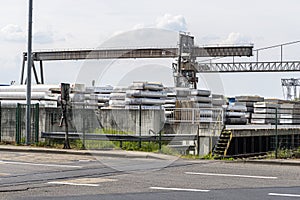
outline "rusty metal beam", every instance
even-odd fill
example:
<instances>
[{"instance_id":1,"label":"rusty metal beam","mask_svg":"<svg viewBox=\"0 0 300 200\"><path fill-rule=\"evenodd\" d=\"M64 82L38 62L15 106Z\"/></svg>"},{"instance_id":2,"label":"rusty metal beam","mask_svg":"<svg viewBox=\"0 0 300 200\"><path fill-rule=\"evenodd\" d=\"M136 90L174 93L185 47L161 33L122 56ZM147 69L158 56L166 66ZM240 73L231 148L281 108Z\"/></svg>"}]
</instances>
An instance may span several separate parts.
<instances>
[{"instance_id":1,"label":"rusty metal beam","mask_svg":"<svg viewBox=\"0 0 300 200\"><path fill-rule=\"evenodd\" d=\"M42 51L33 53L33 61L42 61L65 60L71 60L94 59L118 59L141 58L174 58L178 57L178 48L142 48L138 49L108 49L72 50L50 51ZM249 45L250 46L230 46L202 47L195 47L192 51L192 57L209 57L232 56L252 56L252 52L253 46ZM24 54L24 58L27 59L26 51Z\"/></svg>"}]
</instances>

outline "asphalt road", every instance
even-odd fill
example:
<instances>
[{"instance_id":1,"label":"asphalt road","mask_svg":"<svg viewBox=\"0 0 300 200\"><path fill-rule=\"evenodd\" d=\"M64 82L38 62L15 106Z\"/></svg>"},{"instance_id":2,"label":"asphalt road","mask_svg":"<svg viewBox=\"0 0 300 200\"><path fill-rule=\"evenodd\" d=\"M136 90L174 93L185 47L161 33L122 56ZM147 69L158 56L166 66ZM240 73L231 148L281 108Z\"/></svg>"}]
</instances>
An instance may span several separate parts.
<instances>
[{"instance_id":1,"label":"asphalt road","mask_svg":"<svg viewBox=\"0 0 300 200\"><path fill-rule=\"evenodd\" d=\"M106 199L110 200L137 199L149 200L158 199L235 199L243 200L250 199L300 199L300 166L293 166L268 165L237 163L218 161L180 160L182 159L166 160L143 158L127 158L87 156L56 154L34 153L17 153L1 152L0 163L0 199Z\"/></svg>"}]
</instances>

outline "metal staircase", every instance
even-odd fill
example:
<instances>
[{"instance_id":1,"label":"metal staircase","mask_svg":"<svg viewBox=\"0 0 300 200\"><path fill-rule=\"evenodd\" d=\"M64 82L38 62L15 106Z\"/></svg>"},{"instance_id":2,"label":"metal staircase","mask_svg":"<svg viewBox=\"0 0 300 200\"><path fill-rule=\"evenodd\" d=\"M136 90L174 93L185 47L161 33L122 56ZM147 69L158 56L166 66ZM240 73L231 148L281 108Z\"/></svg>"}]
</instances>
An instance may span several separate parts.
<instances>
[{"instance_id":1,"label":"metal staircase","mask_svg":"<svg viewBox=\"0 0 300 200\"><path fill-rule=\"evenodd\" d=\"M231 130L229 130L223 129L217 142L217 143L214 148L212 152L212 155L216 158L222 158L226 156L227 155L227 151L230 145L230 143L232 139L232 135L233 135Z\"/></svg>"}]
</instances>

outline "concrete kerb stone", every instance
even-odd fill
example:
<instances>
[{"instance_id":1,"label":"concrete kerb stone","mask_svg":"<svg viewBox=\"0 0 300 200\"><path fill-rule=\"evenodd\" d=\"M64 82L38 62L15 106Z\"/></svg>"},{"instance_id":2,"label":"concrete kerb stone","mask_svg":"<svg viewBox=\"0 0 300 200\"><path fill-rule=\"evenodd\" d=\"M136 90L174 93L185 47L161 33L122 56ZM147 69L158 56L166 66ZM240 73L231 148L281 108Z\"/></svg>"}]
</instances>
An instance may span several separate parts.
<instances>
[{"instance_id":1,"label":"concrete kerb stone","mask_svg":"<svg viewBox=\"0 0 300 200\"><path fill-rule=\"evenodd\" d=\"M296 160L290 159L289 160L283 159L276 159L278 160L272 159L273 160L269 159L271 160L241 160L235 161L233 162L243 163L256 164L273 165L280 165L284 166L282 165L291 166L300 166L300 159L294 159Z\"/></svg>"},{"instance_id":2,"label":"concrete kerb stone","mask_svg":"<svg viewBox=\"0 0 300 200\"><path fill-rule=\"evenodd\" d=\"M118 150L106 150L102 151L92 150L83 150L63 149L41 148L42 147L21 146L4 145L0 145L0 151L15 152L22 152L41 153L62 154L83 155L87 155L91 156L93 155L97 156L110 157L133 158L147 158L152 159L169 160L173 160L178 158L174 156L148 152L134 152Z\"/></svg>"}]
</instances>

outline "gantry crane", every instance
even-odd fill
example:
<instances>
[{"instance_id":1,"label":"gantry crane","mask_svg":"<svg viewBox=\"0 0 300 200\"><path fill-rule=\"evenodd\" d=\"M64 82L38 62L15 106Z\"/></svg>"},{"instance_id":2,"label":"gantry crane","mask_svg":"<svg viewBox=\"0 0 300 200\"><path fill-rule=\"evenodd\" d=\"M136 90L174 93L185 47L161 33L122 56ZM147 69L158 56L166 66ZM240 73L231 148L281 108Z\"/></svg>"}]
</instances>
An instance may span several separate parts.
<instances>
[{"instance_id":1,"label":"gantry crane","mask_svg":"<svg viewBox=\"0 0 300 200\"><path fill-rule=\"evenodd\" d=\"M288 79L281 79L282 86L285 99L288 100L295 100L300 97L297 94L297 89L300 85L300 78L294 79L296 78L290 78Z\"/></svg>"},{"instance_id":2,"label":"gantry crane","mask_svg":"<svg viewBox=\"0 0 300 200\"><path fill-rule=\"evenodd\" d=\"M185 33L180 33L178 46L173 48L145 48L123 49L100 49L78 50L45 51L33 52L32 55L32 66L35 78L37 84L44 84L43 62L57 60L73 60L96 59L119 59L142 58L174 58L178 61L172 64L174 75L175 87L187 87L196 88L198 80L196 73L210 73L247 72L281 72L300 71L300 61L283 61L281 52L281 60L278 62L258 62L258 52L267 48L265 48L256 50L257 60L254 62L240 62L218 63L208 62L210 63L199 63L196 59L200 57L232 57L253 56L253 45L231 45L205 46L201 47L194 44L194 37ZM23 62L21 70L21 78L20 83L25 84L26 82L24 78L25 62L27 61L27 53L23 52ZM35 65L37 61L39 63L40 71L38 75ZM282 53L282 48L285 44L273 46L274 47L281 47L281 51ZM290 45L294 43L286 43Z\"/></svg>"},{"instance_id":3,"label":"gantry crane","mask_svg":"<svg viewBox=\"0 0 300 200\"><path fill-rule=\"evenodd\" d=\"M196 73L200 72L196 60L197 57L215 57L238 56L252 56L253 45L239 46L222 46L200 47L194 45L194 37L184 33L179 33L179 46L172 48L145 48L123 49L101 49L79 50L44 51L34 52L32 54L32 67L34 74L35 80L37 84L44 84L43 62L57 60L73 60L96 59L114 59L147 58L176 58L177 62L173 64L174 75L175 81L175 85L179 87L190 87L197 88L197 80ZM27 60L27 53L23 52L23 61L21 71L21 78L20 83L25 84L26 82L24 78L25 63ZM40 74L38 74L35 65L38 61L40 69Z\"/></svg>"}]
</instances>

